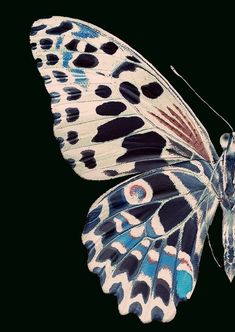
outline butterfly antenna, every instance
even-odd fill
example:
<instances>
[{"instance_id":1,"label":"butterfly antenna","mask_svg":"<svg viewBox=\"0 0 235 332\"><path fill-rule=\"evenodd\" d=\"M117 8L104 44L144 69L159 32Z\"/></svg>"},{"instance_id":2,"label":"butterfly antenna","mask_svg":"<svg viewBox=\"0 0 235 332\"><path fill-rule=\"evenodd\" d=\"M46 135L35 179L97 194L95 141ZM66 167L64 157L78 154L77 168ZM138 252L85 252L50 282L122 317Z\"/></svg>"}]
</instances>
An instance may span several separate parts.
<instances>
[{"instance_id":1,"label":"butterfly antenna","mask_svg":"<svg viewBox=\"0 0 235 332\"><path fill-rule=\"evenodd\" d=\"M198 94L195 90L187 81L182 75L181 76L171 64L170 66L171 70L175 73L174 74L181 78L186 84L196 95L201 101L205 104L219 117L228 125L232 132L234 132L234 130L233 128L227 120L222 116L212 107Z\"/></svg>"}]
</instances>

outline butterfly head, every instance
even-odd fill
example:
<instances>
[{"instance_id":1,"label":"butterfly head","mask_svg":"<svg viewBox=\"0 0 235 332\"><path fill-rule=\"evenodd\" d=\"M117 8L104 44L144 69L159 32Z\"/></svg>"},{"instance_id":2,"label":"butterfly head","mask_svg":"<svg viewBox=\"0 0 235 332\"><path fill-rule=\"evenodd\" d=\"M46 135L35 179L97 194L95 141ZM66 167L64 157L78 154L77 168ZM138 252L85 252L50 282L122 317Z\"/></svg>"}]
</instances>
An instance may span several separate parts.
<instances>
[{"instance_id":1,"label":"butterfly head","mask_svg":"<svg viewBox=\"0 0 235 332\"><path fill-rule=\"evenodd\" d=\"M231 153L235 154L235 132L231 132L233 133L225 133L221 135L220 140L220 144L223 150L231 150Z\"/></svg>"}]
</instances>

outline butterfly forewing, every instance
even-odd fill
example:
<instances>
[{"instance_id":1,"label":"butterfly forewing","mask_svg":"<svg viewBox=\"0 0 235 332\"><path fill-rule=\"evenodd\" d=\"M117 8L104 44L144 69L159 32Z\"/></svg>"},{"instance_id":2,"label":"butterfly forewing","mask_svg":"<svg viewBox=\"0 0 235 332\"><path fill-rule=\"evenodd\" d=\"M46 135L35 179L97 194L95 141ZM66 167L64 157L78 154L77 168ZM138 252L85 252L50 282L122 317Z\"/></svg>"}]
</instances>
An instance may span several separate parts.
<instances>
[{"instance_id":1,"label":"butterfly forewing","mask_svg":"<svg viewBox=\"0 0 235 332\"><path fill-rule=\"evenodd\" d=\"M63 154L77 173L88 179L106 179L124 175L137 173L156 168L163 163L173 163L177 161L201 157L210 162L217 158L216 154L205 130L190 109L177 94L166 80L142 57L128 46L115 37L95 27L83 22L61 17L35 21L32 31L33 54L37 61L39 70L45 81L46 87L51 96L53 114L55 121L54 130Z\"/></svg>"}]
</instances>

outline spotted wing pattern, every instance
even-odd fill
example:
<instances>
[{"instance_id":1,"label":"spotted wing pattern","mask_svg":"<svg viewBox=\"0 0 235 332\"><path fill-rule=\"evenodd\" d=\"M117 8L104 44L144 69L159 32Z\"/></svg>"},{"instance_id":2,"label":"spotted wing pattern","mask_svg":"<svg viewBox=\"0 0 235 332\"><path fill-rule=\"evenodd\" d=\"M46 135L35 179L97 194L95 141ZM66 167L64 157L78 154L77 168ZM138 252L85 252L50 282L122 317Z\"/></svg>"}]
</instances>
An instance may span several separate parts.
<instances>
[{"instance_id":1,"label":"spotted wing pattern","mask_svg":"<svg viewBox=\"0 0 235 332\"><path fill-rule=\"evenodd\" d=\"M188 106L156 69L134 50L114 36L90 24L77 20L61 17L53 17L34 22L31 33L32 51L51 98L52 110L54 117L54 131L60 145L63 154L75 171L85 178L99 180L137 173L156 168L160 166L190 159L204 159L211 163L218 158L206 131Z\"/></svg>"},{"instance_id":2,"label":"spotted wing pattern","mask_svg":"<svg viewBox=\"0 0 235 332\"><path fill-rule=\"evenodd\" d=\"M120 314L136 313L144 324L153 320L169 321L174 318L178 302L190 298L196 282L203 243L218 203L209 182L208 174L211 174L211 170L206 163L196 162L188 162L172 166L164 167L156 171L137 176L112 189L94 203L90 211L83 235L83 242L88 250L89 269L99 275L103 291L107 293L114 293L118 299ZM207 210L207 222L204 221Z\"/></svg>"},{"instance_id":3,"label":"spotted wing pattern","mask_svg":"<svg viewBox=\"0 0 235 332\"><path fill-rule=\"evenodd\" d=\"M218 203L215 194L218 181L214 166L218 159L217 155L205 129L188 106L166 80L147 60L116 37L88 23L64 17L53 17L36 21L33 25L31 33L32 52L51 98L52 110L54 118L54 131L64 157L79 175L87 179L102 180L132 174L138 174L110 190L94 203L90 210L82 239L88 250L89 269L99 275L104 293L114 293L118 298L120 314L136 313L143 322L149 322L154 319L164 321L173 320L178 302L190 297L195 286L204 239Z\"/></svg>"}]
</instances>

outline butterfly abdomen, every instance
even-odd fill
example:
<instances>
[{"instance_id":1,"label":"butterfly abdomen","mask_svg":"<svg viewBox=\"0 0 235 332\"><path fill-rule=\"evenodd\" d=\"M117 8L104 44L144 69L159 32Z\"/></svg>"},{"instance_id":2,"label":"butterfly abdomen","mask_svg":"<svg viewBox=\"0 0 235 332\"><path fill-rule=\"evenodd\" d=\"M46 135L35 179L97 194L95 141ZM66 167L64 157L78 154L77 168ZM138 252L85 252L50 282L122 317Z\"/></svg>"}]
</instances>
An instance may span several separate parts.
<instances>
[{"instance_id":1,"label":"butterfly abdomen","mask_svg":"<svg viewBox=\"0 0 235 332\"><path fill-rule=\"evenodd\" d=\"M235 213L232 211L225 209L223 209L223 235L224 257L224 263L225 271L230 281L231 283L235 275Z\"/></svg>"}]
</instances>

